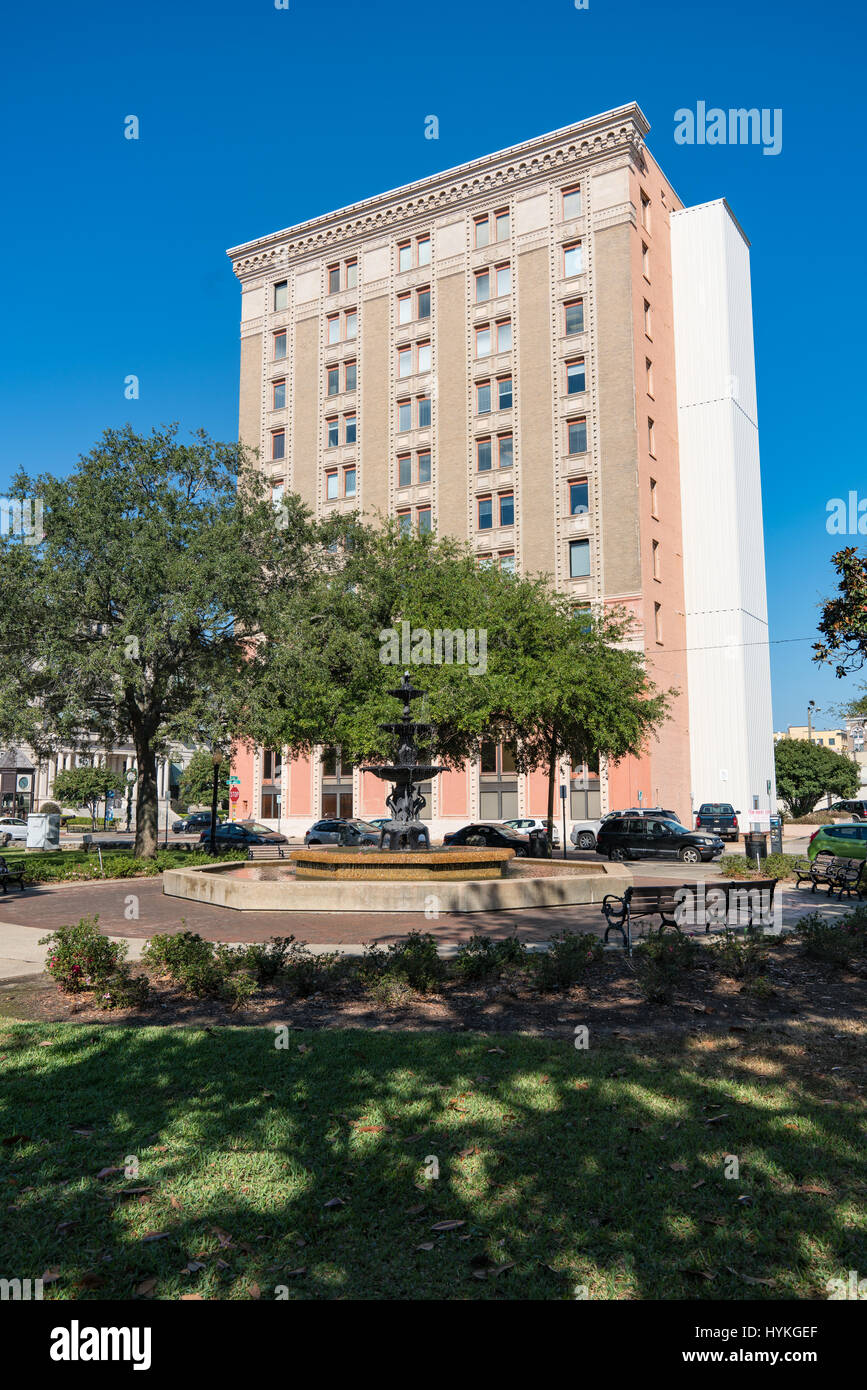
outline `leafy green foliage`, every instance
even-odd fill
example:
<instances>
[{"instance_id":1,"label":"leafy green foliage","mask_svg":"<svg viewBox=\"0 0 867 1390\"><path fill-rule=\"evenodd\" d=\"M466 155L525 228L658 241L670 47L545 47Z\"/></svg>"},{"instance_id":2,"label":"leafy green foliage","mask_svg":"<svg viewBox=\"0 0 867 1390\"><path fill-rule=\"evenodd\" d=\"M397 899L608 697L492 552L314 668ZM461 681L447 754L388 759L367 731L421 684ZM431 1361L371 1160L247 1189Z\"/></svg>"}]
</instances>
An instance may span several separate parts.
<instances>
[{"instance_id":1,"label":"leafy green foliage","mask_svg":"<svg viewBox=\"0 0 867 1390\"><path fill-rule=\"evenodd\" d=\"M824 795L829 794L837 799L854 796L860 784L860 768L851 758L816 743L786 738L778 741L775 746L775 762L777 790L795 817L809 814Z\"/></svg>"},{"instance_id":2,"label":"leafy green foliage","mask_svg":"<svg viewBox=\"0 0 867 1390\"><path fill-rule=\"evenodd\" d=\"M739 855L722 855L719 862L719 872L726 879L752 879L763 876L778 880L794 878L797 864L802 862L803 857L786 854L770 854L761 860L761 867L755 859Z\"/></svg>"},{"instance_id":3,"label":"leafy green foliage","mask_svg":"<svg viewBox=\"0 0 867 1390\"><path fill-rule=\"evenodd\" d=\"M120 774L105 767L82 766L61 771L56 774L52 788L53 793L65 804L74 808L85 806L90 811L91 827L95 828L98 803L104 801L108 792L123 793L126 783Z\"/></svg>"},{"instance_id":4,"label":"leafy green foliage","mask_svg":"<svg viewBox=\"0 0 867 1390\"><path fill-rule=\"evenodd\" d=\"M593 933L575 933L564 929L550 938L547 951L534 953L530 958L536 983L542 991L551 992L565 990L582 979L587 968L603 958L604 950L602 941Z\"/></svg>"},{"instance_id":5,"label":"leafy green foliage","mask_svg":"<svg viewBox=\"0 0 867 1390\"><path fill-rule=\"evenodd\" d=\"M814 645L814 662L835 664L835 674L841 678L863 667L867 654L867 554L859 555L855 547L846 547L831 557L839 579L837 595L824 603L818 628L822 639Z\"/></svg>"},{"instance_id":6,"label":"leafy green foliage","mask_svg":"<svg viewBox=\"0 0 867 1390\"><path fill-rule=\"evenodd\" d=\"M148 1001L149 984L145 976L132 976L124 960L128 949L125 943L112 941L98 930L98 916L81 918L78 923L63 926L39 942L48 946L46 969L62 991L69 993L93 992L95 1001L101 1009L133 1006L140 1007Z\"/></svg>"},{"instance_id":7,"label":"leafy green foliage","mask_svg":"<svg viewBox=\"0 0 867 1390\"><path fill-rule=\"evenodd\" d=\"M470 982L499 977L507 967L527 967L529 955L526 948L516 935L503 938L495 938L475 933L469 940L462 944L451 965L451 972L458 978Z\"/></svg>"},{"instance_id":8,"label":"leafy green foliage","mask_svg":"<svg viewBox=\"0 0 867 1390\"><path fill-rule=\"evenodd\" d=\"M842 918L830 919L824 917L817 911L807 915L796 924L796 930L804 945L805 954L812 958L843 966L853 958L867 951L867 905L860 904L856 909Z\"/></svg>"},{"instance_id":9,"label":"leafy green foliage","mask_svg":"<svg viewBox=\"0 0 867 1390\"><path fill-rule=\"evenodd\" d=\"M760 931L746 928L741 938L728 931L716 942L708 945L711 959L715 967L721 974L742 980L755 980L764 975L767 968L767 957L771 940Z\"/></svg>"},{"instance_id":10,"label":"leafy green foliage","mask_svg":"<svg viewBox=\"0 0 867 1390\"><path fill-rule=\"evenodd\" d=\"M692 939L674 931L667 931L648 936L637 944L634 955L634 966L639 986L647 1001L657 1003L671 1003L681 983L683 972L692 968L696 964L699 948Z\"/></svg>"},{"instance_id":11,"label":"leafy green foliage","mask_svg":"<svg viewBox=\"0 0 867 1390\"><path fill-rule=\"evenodd\" d=\"M205 750L198 750L192 756L188 765L183 771L179 786L180 798L185 805L205 805L210 808L212 801L214 764L212 754ZM229 805L229 786L230 762L228 758L223 758L218 768L218 808L227 809Z\"/></svg>"},{"instance_id":12,"label":"leafy green foliage","mask_svg":"<svg viewBox=\"0 0 867 1390\"><path fill-rule=\"evenodd\" d=\"M390 945L386 950L373 946L366 948L360 967L360 977L367 987L399 982L409 991L425 993L435 990L444 976L444 962L438 957L436 940L431 934L412 931L404 940Z\"/></svg>"}]
</instances>

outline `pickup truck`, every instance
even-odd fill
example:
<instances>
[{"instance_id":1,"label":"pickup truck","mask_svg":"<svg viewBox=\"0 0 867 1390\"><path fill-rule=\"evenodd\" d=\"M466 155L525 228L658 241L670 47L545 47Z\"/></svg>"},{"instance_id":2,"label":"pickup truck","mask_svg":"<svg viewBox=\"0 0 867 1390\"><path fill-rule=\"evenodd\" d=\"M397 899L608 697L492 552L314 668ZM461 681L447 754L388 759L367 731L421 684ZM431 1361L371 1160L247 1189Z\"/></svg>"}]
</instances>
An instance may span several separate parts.
<instances>
[{"instance_id":1,"label":"pickup truck","mask_svg":"<svg viewBox=\"0 0 867 1390\"><path fill-rule=\"evenodd\" d=\"M716 833L720 838L737 841L739 836L738 814L729 803L703 803L696 812L695 829Z\"/></svg>"}]
</instances>

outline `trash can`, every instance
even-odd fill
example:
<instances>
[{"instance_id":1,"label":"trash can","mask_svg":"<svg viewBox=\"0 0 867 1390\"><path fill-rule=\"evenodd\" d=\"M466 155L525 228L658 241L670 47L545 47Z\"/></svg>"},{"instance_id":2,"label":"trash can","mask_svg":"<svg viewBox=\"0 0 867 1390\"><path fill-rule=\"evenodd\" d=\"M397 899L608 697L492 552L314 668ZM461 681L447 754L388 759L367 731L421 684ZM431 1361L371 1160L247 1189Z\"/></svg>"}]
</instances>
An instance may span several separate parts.
<instances>
[{"instance_id":1,"label":"trash can","mask_svg":"<svg viewBox=\"0 0 867 1390\"><path fill-rule=\"evenodd\" d=\"M551 846L546 830L534 829L529 831L528 837L530 842L530 853L531 857L542 858L547 858L551 857Z\"/></svg>"},{"instance_id":2,"label":"trash can","mask_svg":"<svg viewBox=\"0 0 867 1390\"><path fill-rule=\"evenodd\" d=\"M752 859L759 860L767 858L767 836L765 832L753 832L748 833L745 837L745 854L748 859Z\"/></svg>"},{"instance_id":3,"label":"trash can","mask_svg":"<svg viewBox=\"0 0 867 1390\"><path fill-rule=\"evenodd\" d=\"M772 816L770 820L770 852L773 854L782 854L783 850L782 829L782 818L779 816Z\"/></svg>"}]
</instances>

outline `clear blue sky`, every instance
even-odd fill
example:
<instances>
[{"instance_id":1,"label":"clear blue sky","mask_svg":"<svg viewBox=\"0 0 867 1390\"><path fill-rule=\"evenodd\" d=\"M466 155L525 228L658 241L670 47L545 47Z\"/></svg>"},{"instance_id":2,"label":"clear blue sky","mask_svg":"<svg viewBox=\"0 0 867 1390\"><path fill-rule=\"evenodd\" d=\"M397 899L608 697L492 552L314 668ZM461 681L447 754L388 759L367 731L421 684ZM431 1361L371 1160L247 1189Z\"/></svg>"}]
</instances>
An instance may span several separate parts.
<instances>
[{"instance_id":1,"label":"clear blue sky","mask_svg":"<svg viewBox=\"0 0 867 1390\"><path fill-rule=\"evenodd\" d=\"M832 586L826 500L867 486L863 452L862 320L864 180L860 157L865 26L860 6L735 0L709 9L683 0L590 0L586 11L565 0L502 3L290 0L286 11L265 0L148 0L135 6L95 0L85 6L50 1L7 9L4 21L4 329L0 346L0 494L16 466L64 472L107 426L131 420L138 429L173 419L227 439L236 435L239 294L225 248L626 102L637 100L651 121L650 146L686 204L726 196L751 240L776 727L803 722L808 698L827 709L857 689L810 664L813 638L819 600ZM783 109L783 147L775 157L757 147L675 146L674 111L703 99L709 106ZM123 139L123 119L133 113L141 119L140 141ZM140 376L141 400L124 400L126 375ZM422 138L428 114L440 117L440 140Z\"/></svg>"}]
</instances>

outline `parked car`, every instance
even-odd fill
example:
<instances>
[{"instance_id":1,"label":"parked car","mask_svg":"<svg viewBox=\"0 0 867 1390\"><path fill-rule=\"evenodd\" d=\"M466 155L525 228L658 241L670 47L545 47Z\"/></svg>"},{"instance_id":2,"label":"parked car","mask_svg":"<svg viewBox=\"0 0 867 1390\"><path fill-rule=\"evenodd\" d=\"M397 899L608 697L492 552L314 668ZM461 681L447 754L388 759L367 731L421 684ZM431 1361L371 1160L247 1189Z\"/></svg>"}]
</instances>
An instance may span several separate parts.
<instances>
[{"instance_id":1,"label":"parked car","mask_svg":"<svg viewBox=\"0 0 867 1390\"><path fill-rule=\"evenodd\" d=\"M812 862L819 853L825 852L841 857L862 859L867 858L867 825L863 822L855 822L849 823L839 822L819 827L811 837L808 848L808 857Z\"/></svg>"},{"instance_id":2,"label":"parked car","mask_svg":"<svg viewBox=\"0 0 867 1390\"><path fill-rule=\"evenodd\" d=\"M172 831L177 834L186 833L194 833L210 827L212 817L209 811L190 814L177 820L172 825ZM220 822L218 815L218 825L225 822Z\"/></svg>"},{"instance_id":3,"label":"parked car","mask_svg":"<svg viewBox=\"0 0 867 1390\"><path fill-rule=\"evenodd\" d=\"M696 813L695 828L716 833L724 839L737 841L739 837L738 813L729 803L702 803Z\"/></svg>"},{"instance_id":4,"label":"parked car","mask_svg":"<svg viewBox=\"0 0 867 1390\"><path fill-rule=\"evenodd\" d=\"M305 834L305 845L329 844L344 845L352 847L367 844L378 846L380 841L380 828L377 824L356 818L326 818L316 822Z\"/></svg>"},{"instance_id":5,"label":"parked car","mask_svg":"<svg viewBox=\"0 0 867 1390\"><path fill-rule=\"evenodd\" d=\"M719 836L690 830L674 820L650 816L643 817L618 815L606 820L597 837L596 852L613 860L644 858L673 857L685 863L697 863L719 857L725 845Z\"/></svg>"},{"instance_id":6,"label":"parked car","mask_svg":"<svg viewBox=\"0 0 867 1390\"><path fill-rule=\"evenodd\" d=\"M570 833L570 839L577 848L588 850L594 848L601 827L613 818L627 816L644 818L649 817L661 818L681 823L676 812L657 807L653 808L640 807L608 812L602 819L579 821L575 822Z\"/></svg>"},{"instance_id":7,"label":"parked car","mask_svg":"<svg viewBox=\"0 0 867 1390\"><path fill-rule=\"evenodd\" d=\"M259 844L282 845L289 844L286 837L262 824L252 821L226 822L217 825L215 833L216 848L221 849L230 849L236 847L243 850L250 845ZM211 825L200 834L200 845L209 846L211 839Z\"/></svg>"},{"instance_id":8,"label":"parked car","mask_svg":"<svg viewBox=\"0 0 867 1390\"><path fill-rule=\"evenodd\" d=\"M522 834L506 825L493 823L472 823L456 831L447 833L443 838L444 846L459 848L477 846L513 849L517 857L529 857L531 853L531 843L529 835Z\"/></svg>"},{"instance_id":9,"label":"parked car","mask_svg":"<svg viewBox=\"0 0 867 1390\"><path fill-rule=\"evenodd\" d=\"M540 830L547 833L547 820L540 818L524 817L504 820L501 824L522 833L528 834L533 830ZM560 844L560 830L555 820L553 826L553 845L557 848Z\"/></svg>"},{"instance_id":10,"label":"parked car","mask_svg":"<svg viewBox=\"0 0 867 1390\"><path fill-rule=\"evenodd\" d=\"M867 800L844 800L832 804L828 811L848 815L851 821L856 822L867 819Z\"/></svg>"},{"instance_id":11,"label":"parked car","mask_svg":"<svg viewBox=\"0 0 867 1390\"><path fill-rule=\"evenodd\" d=\"M0 847L5 847L13 841L21 841L26 843L27 835L27 821L16 817L7 816L0 818Z\"/></svg>"}]
</instances>

